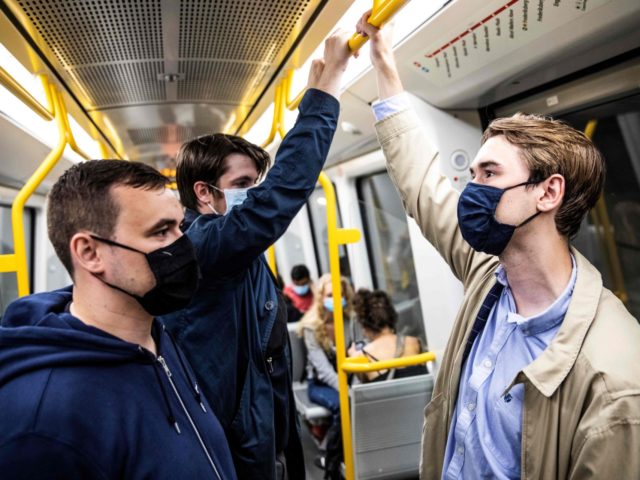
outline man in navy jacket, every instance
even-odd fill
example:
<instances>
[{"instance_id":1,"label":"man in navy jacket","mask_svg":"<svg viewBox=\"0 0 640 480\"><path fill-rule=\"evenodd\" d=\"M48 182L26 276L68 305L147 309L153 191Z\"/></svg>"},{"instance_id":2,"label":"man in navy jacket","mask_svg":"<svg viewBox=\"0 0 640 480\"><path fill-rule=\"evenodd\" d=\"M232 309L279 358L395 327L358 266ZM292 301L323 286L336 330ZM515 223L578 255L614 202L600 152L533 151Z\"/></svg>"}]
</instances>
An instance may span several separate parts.
<instances>
[{"instance_id":1,"label":"man in navy jacket","mask_svg":"<svg viewBox=\"0 0 640 480\"><path fill-rule=\"evenodd\" d=\"M341 78L350 56L346 33L338 32L326 41L324 62L315 61L312 70L309 88L300 105L297 122L281 144L273 167L260 185L253 187L268 165L268 155L260 148L235 136L218 134L201 137L185 144L178 155L177 180L182 202L187 208L183 227L196 248L203 279L194 299L188 308L162 319L187 354L205 393L226 432L239 478L259 479L304 478L305 472L291 387L289 350L286 323L286 305L264 260L263 252L282 235L314 189L335 132L339 110L338 100Z\"/></svg>"},{"instance_id":2,"label":"man in navy jacket","mask_svg":"<svg viewBox=\"0 0 640 480\"><path fill-rule=\"evenodd\" d=\"M48 208L48 234L57 254L73 278L74 287L24 297L9 305L0 327L0 476L4 479L167 479L236 479L236 475L224 433L206 400L202 396L186 361L156 316L184 307L195 293L200 274L192 243L178 228L184 215L177 199L166 187L167 180L154 169L143 164L103 159L77 164L62 175L50 192Z\"/></svg>"}]
</instances>

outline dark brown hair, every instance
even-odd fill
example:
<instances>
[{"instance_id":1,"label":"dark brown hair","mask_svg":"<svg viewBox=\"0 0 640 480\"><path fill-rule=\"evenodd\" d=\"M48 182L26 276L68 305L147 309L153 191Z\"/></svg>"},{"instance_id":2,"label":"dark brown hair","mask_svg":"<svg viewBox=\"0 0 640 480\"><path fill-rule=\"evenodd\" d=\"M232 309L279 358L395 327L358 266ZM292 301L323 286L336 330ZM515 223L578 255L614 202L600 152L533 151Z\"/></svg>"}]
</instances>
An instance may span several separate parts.
<instances>
[{"instance_id":1,"label":"dark brown hair","mask_svg":"<svg viewBox=\"0 0 640 480\"><path fill-rule=\"evenodd\" d=\"M265 174L270 165L271 161L269 154L262 148L249 142L238 136L222 134L218 133L199 137L182 145L177 157L176 179L181 201L184 206L196 211L198 207L198 200L193 188L195 182L202 181L216 186L220 178L226 172L224 162L229 155L236 153L247 155L255 163L259 180Z\"/></svg>"},{"instance_id":2,"label":"dark brown hair","mask_svg":"<svg viewBox=\"0 0 640 480\"><path fill-rule=\"evenodd\" d=\"M605 177L605 165L603 157L590 139L564 122L541 116L517 113L511 117L495 119L485 131L482 138L483 145L490 137L503 135L509 143L519 148L522 156L530 171L529 181L542 181L554 174L563 175L565 182L565 191L563 201L555 217L556 227L559 233L569 238L575 236L584 217L597 201L603 189Z\"/></svg>"},{"instance_id":3,"label":"dark brown hair","mask_svg":"<svg viewBox=\"0 0 640 480\"><path fill-rule=\"evenodd\" d=\"M49 238L59 258L73 278L73 269L69 244L73 235L83 230L89 231L103 237L109 238L113 233L119 213L119 207L111 195L112 188L119 185L148 190L163 189L169 180L153 168L142 163L117 160L92 160L74 165L61 175L48 195L48 210L47 217Z\"/></svg>"},{"instance_id":4,"label":"dark brown hair","mask_svg":"<svg viewBox=\"0 0 640 480\"><path fill-rule=\"evenodd\" d=\"M391 330L395 331L398 316L389 296L386 292L380 290L370 291L366 289L359 289L354 298L354 308L358 320L362 326L376 333L381 332L385 327L389 327Z\"/></svg>"}]
</instances>

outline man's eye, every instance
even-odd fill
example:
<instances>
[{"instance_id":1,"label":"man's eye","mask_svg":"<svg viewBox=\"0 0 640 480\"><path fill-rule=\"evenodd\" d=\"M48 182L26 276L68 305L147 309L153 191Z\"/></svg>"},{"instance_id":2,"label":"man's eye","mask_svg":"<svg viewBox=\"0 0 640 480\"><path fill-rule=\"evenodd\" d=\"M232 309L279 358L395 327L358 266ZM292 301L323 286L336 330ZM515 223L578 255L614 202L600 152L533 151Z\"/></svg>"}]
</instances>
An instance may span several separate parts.
<instances>
[{"instance_id":1,"label":"man's eye","mask_svg":"<svg viewBox=\"0 0 640 480\"><path fill-rule=\"evenodd\" d=\"M159 236L163 237L167 235L168 229L166 228L161 230L160 230L156 232L156 235Z\"/></svg>"},{"instance_id":2,"label":"man's eye","mask_svg":"<svg viewBox=\"0 0 640 480\"><path fill-rule=\"evenodd\" d=\"M490 171L485 171L485 178L489 178L495 175L494 174L494 173Z\"/></svg>"}]
</instances>

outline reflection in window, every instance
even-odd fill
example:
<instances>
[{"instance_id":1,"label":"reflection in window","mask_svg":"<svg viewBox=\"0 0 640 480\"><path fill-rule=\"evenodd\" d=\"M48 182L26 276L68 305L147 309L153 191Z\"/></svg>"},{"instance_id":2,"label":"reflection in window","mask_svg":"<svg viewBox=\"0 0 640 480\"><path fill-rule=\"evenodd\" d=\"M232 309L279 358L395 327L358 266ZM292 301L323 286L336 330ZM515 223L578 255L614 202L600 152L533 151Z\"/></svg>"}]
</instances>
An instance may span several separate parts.
<instances>
[{"instance_id":1,"label":"reflection in window","mask_svg":"<svg viewBox=\"0 0 640 480\"><path fill-rule=\"evenodd\" d=\"M13 233L11 219L11 206L5 205L0 205L0 254L14 254ZM0 274L0 315L2 315L10 302L18 298L17 285L17 278L15 272L5 272ZM30 283L32 284L32 275L31 271L32 265L33 223L35 217L33 209L25 208L23 218L25 229L25 235L27 258L27 262L29 270Z\"/></svg>"},{"instance_id":2,"label":"reflection in window","mask_svg":"<svg viewBox=\"0 0 640 480\"><path fill-rule=\"evenodd\" d=\"M307 204L313 232L314 244L318 266L319 275L330 272L329 264L328 245L328 235L326 215L326 200L324 192L322 188L318 187L311 195ZM339 259L341 275L346 277L350 280L351 273L346 250L345 245L339 245ZM337 219L337 224L338 228L342 228L339 205L338 204Z\"/></svg>"},{"instance_id":3,"label":"reflection in window","mask_svg":"<svg viewBox=\"0 0 640 480\"><path fill-rule=\"evenodd\" d=\"M385 291L390 295L399 314L399 331L406 334L417 336L425 340L424 326L406 215L399 197L387 173L383 172L358 179L358 195L365 228L365 234L373 278L374 287Z\"/></svg>"},{"instance_id":4,"label":"reflection in window","mask_svg":"<svg viewBox=\"0 0 640 480\"><path fill-rule=\"evenodd\" d=\"M579 233L572 243L597 267L602 274L604 285L625 301L626 305L633 316L640 320L640 111L629 110L629 102L624 106L618 104L608 104L606 112L593 112L598 121L593 140L604 156L607 164L607 171L604 195L600 208L596 207L585 220ZM567 118L576 128L583 129L586 123L584 113L580 118ZM612 111L618 114L611 115Z\"/></svg>"}]
</instances>

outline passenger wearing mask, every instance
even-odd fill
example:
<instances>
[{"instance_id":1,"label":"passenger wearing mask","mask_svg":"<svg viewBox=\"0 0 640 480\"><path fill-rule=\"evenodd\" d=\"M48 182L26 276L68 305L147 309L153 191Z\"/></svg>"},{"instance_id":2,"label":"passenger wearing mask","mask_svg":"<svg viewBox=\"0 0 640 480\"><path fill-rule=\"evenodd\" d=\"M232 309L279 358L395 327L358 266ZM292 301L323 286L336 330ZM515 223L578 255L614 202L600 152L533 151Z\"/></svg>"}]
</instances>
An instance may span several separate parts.
<instances>
[{"instance_id":1,"label":"passenger wearing mask","mask_svg":"<svg viewBox=\"0 0 640 480\"><path fill-rule=\"evenodd\" d=\"M310 75L309 88L300 105L296 124L282 141L273 166L262 183L256 186L270 164L268 152L234 135L215 134L204 136L184 144L178 153L176 178L181 200L186 209L183 229L194 244L203 277L194 299L188 307L163 319L191 361L204 393L226 432L239 478L252 479L305 478L304 464L291 385L286 305L279 293L263 254L284 232L312 193L327 156L337 124L341 78L350 57L346 32L336 32L326 41L324 61L314 60Z\"/></svg>"},{"instance_id":2,"label":"passenger wearing mask","mask_svg":"<svg viewBox=\"0 0 640 480\"><path fill-rule=\"evenodd\" d=\"M311 401L328 409L332 414L332 420L327 435L327 455L319 459L320 466L326 469L326 478L339 478L340 472L341 450L340 407L338 393L338 378L336 368L336 355L333 312L334 307L333 290L331 280L331 274L325 274L318 280L313 304L300 321L297 332L304 340L307 352L307 364L308 396ZM341 284L342 296L341 300L345 319L351 318L353 311L352 307L353 289L345 278L341 278Z\"/></svg>"},{"instance_id":3,"label":"passenger wearing mask","mask_svg":"<svg viewBox=\"0 0 640 480\"><path fill-rule=\"evenodd\" d=\"M235 479L236 475L224 432L197 384L185 357L156 317L186 307L196 290L200 272L192 243L178 228L184 217L179 202L166 186L168 180L150 166L132 162L102 160L79 163L65 172L54 185L48 199L48 234L57 254L74 281L71 287L24 297L10 304L3 317L0 332L0 473L3 479L155 479L198 478Z\"/></svg>"},{"instance_id":4,"label":"passenger wearing mask","mask_svg":"<svg viewBox=\"0 0 640 480\"><path fill-rule=\"evenodd\" d=\"M359 289L354 298L354 308L356 317L365 337L368 341L364 346L355 344L350 347L348 353L349 357L365 356L374 361L390 360L390 359L416 355L422 352L422 346L419 338L396 333L396 328L398 316L389 296L381 290L371 291L364 289ZM408 367L365 373L359 378L364 382L370 382L388 380L395 378L403 378L427 373L426 367L421 364Z\"/></svg>"},{"instance_id":5,"label":"passenger wearing mask","mask_svg":"<svg viewBox=\"0 0 640 480\"><path fill-rule=\"evenodd\" d=\"M291 273L292 284L286 286L283 291L284 295L290 299L293 305L299 312L304 313L309 309L313 301L313 292L311 288L312 284L308 268L304 265L297 265L292 268Z\"/></svg>"},{"instance_id":6,"label":"passenger wearing mask","mask_svg":"<svg viewBox=\"0 0 640 480\"><path fill-rule=\"evenodd\" d=\"M421 472L422 479L495 478L640 478L640 326L617 297L604 287L599 271L569 243L578 231L585 216L602 195L606 168L600 152L586 136L561 122L540 116L519 114L493 121L483 133L480 149L470 167L472 180L459 195L440 171L440 156L429 140L433 135L423 130L398 77L389 37L368 23L366 14L356 28L371 39L371 57L377 76L380 102L374 104L377 134L388 163L388 170L407 211L464 285L465 295L442 359L431 402L425 410Z\"/></svg>"}]
</instances>

